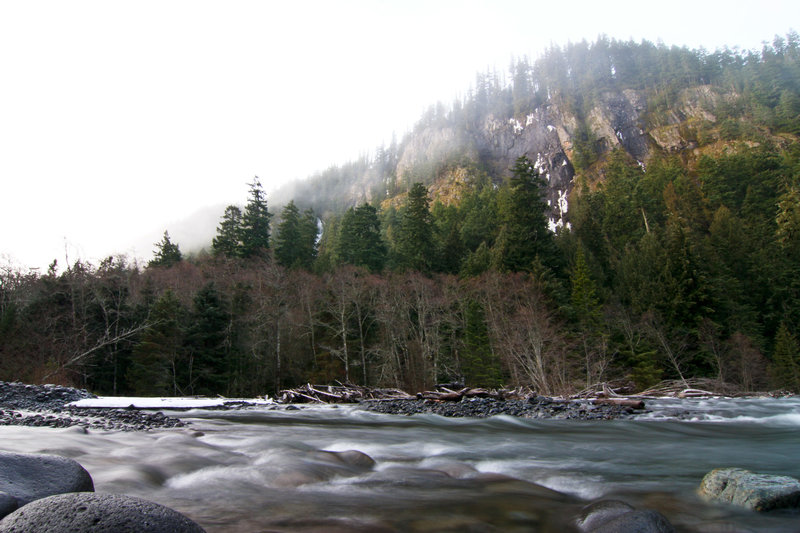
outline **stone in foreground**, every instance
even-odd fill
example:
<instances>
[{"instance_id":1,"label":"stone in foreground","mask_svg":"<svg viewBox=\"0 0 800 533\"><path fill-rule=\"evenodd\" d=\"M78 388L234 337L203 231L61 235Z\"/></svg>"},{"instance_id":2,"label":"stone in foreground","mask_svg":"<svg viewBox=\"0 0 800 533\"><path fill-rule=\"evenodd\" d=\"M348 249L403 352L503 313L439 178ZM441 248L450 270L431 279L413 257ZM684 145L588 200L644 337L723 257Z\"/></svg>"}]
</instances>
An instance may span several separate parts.
<instances>
[{"instance_id":1,"label":"stone in foreground","mask_svg":"<svg viewBox=\"0 0 800 533\"><path fill-rule=\"evenodd\" d=\"M613 500L600 500L585 507L576 521L579 530L588 533L674 533L674 528L664 516L654 510L637 510L624 502Z\"/></svg>"},{"instance_id":2,"label":"stone in foreground","mask_svg":"<svg viewBox=\"0 0 800 533\"><path fill-rule=\"evenodd\" d=\"M185 516L170 508L152 502L122 495L84 492L55 495L38 500L18 509L0 521L0 533L58 532L133 533L205 533L200 526Z\"/></svg>"},{"instance_id":3,"label":"stone in foreground","mask_svg":"<svg viewBox=\"0 0 800 533\"><path fill-rule=\"evenodd\" d=\"M699 495L707 501L729 503L760 512L785 508L800 508L800 480L791 477L756 473L747 470L735 468L719 468L711 471L704 477L698 490Z\"/></svg>"},{"instance_id":4,"label":"stone in foreground","mask_svg":"<svg viewBox=\"0 0 800 533\"><path fill-rule=\"evenodd\" d=\"M86 470L74 460L56 455L28 454L5 452L0 452L0 518L15 508L38 499L60 493L94 491L92 478ZM16 500L16 505L11 506L11 499Z\"/></svg>"}]
</instances>

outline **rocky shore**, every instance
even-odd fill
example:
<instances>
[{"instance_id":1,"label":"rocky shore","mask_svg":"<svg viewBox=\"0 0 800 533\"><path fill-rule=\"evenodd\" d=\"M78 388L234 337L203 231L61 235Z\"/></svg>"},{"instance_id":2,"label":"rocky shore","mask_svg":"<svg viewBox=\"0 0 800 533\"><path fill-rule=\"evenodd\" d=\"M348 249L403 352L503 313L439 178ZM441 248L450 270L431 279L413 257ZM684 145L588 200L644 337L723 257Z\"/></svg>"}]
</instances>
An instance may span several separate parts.
<instances>
[{"instance_id":1,"label":"rocky shore","mask_svg":"<svg viewBox=\"0 0 800 533\"><path fill-rule=\"evenodd\" d=\"M55 385L30 385L19 383L0 382L0 425L17 425L58 428L75 426L98 430L136 431L159 428L181 427L186 424L178 419L166 416L160 412L149 412L132 409L92 409L71 407L69 403L95 396L85 390Z\"/></svg>"},{"instance_id":2,"label":"rocky shore","mask_svg":"<svg viewBox=\"0 0 800 533\"><path fill-rule=\"evenodd\" d=\"M449 417L467 417L484 418L497 415L503 415L537 419L602 420L629 418L644 413L644 409L613 403L596 403L586 400L556 400L548 397L536 396L526 400L499 400L491 398L464 398L460 401L443 401L420 399L408 399L365 401L361 404L366 410L388 414L408 415L428 413Z\"/></svg>"}]
</instances>

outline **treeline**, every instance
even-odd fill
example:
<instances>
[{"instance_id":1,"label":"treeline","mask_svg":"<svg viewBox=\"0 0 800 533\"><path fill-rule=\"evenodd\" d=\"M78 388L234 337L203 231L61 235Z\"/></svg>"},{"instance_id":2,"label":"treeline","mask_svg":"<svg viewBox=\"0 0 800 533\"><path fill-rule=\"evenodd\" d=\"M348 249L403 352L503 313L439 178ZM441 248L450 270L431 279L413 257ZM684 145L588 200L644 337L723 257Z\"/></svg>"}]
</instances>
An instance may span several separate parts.
<instances>
[{"instance_id":1,"label":"treeline","mask_svg":"<svg viewBox=\"0 0 800 533\"><path fill-rule=\"evenodd\" d=\"M290 202L273 221L258 181L254 179L244 211L228 208L222 216L210 253L187 260L166 233L149 265L142 267L115 256L95 266L80 261L59 272L57 262L44 274L7 269L0 275L0 380L61 381L103 393L248 395L268 393L309 381L388 385L416 391L443 381L463 380L471 386L530 385L542 393L573 391L609 379L628 379L641 389L664 378L714 377L744 390L776 388L800 391L800 349L797 342L800 308L800 152L796 143L785 149L761 146L701 160L698 172L691 174L676 160L651 161L646 172L623 152L613 153L603 185L582 191L571 206L571 227L549 232L542 181L527 158L519 158L509 181L498 187L481 171L473 170L457 204L432 203L425 185L415 183L398 207L357 206L328 222L319 240L313 211L302 213Z\"/></svg>"}]
</instances>

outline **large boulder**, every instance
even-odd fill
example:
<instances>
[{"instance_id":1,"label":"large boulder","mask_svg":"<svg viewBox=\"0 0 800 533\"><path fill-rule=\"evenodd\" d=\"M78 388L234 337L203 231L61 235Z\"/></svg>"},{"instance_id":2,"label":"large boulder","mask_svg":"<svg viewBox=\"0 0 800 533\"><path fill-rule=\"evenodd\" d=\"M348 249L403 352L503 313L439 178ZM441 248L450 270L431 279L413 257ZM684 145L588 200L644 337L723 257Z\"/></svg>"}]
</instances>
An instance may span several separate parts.
<instances>
[{"instance_id":1,"label":"large boulder","mask_svg":"<svg viewBox=\"0 0 800 533\"><path fill-rule=\"evenodd\" d=\"M699 495L707 501L722 502L736 505L757 511L766 511L782 508L800 508L800 480L786 476L754 473L747 470L736 468L719 468L711 471L704 477L698 490Z\"/></svg>"},{"instance_id":2,"label":"large boulder","mask_svg":"<svg viewBox=\"0 0 800 533\"><path fill-rule=\"evenodd\" d=\"M71 492L94 491L92 478L86 470L74 460L56 455L28 454L0 452L0 517L29 502L52 495Z\"/></svg>"},{"instance_id":3,"label":"large boulder","mask_svg":"<svg viewBox=\"0 0 800 533\"><path fill-rule=\"evenodd\" d=\"M34 501L18 509L0 521L0 533L59 532L125 533L204 533L200 526L185 516L170 508L148 501L123 495L83 492L56 495Z\"/></svg>"},{"instance_id":4,"label":"large boulder","mask_svg":"<svg viewBox=\"0 0 800 533\"><path fill-rule=\"evenodd\" d=\"M637 510L625 502L613 500L600 500L584 507L576 521L579 530L586 533L674 533L674 528L664 516L654 510Z\"/></svg>"}]
</instances>

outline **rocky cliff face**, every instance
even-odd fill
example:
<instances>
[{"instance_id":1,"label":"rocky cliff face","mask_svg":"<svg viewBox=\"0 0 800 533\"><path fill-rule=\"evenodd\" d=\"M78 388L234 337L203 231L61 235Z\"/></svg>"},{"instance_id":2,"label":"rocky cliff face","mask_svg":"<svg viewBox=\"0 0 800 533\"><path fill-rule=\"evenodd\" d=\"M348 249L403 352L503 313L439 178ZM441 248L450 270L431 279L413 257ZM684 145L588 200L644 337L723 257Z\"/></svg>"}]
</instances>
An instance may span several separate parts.
<instances>
[{"instance_id":1,"label":"rocky cliff face","mask_svg":"<svg viewBox=\"0 0 800 533\"><path fill-rule=\"evenodd\" d=\"M507 177L517 157L527 155L548 183L547 200L552 209L551 229L568 223L569 196L574 186L576 172L574 164L579 117L567 111L563 103L552 100L524 115L503 119L488 115L479 127L470 131L458 131L452 126L429 126L408 136L399 155L396 176L399 181L418 174L420 168L429 168L437 162L467 160L479 163L497 178ZM696 148L696 142L687 132L692 124L715 121L714 108L727 97L716 93L707 85L683 91L669 112L661 114L656 125L649 125L653 118L648 115L648 101L643 91L624 90L599 94L584 120L601 162L604 154L618 148L623 149L645 169L649 157L656 153L675 153ZM446 194L446 185L433 182L430 189L433 194ZM602 176L602 169L593 169L588 175Z\"/></svg>"}]
</instances>

